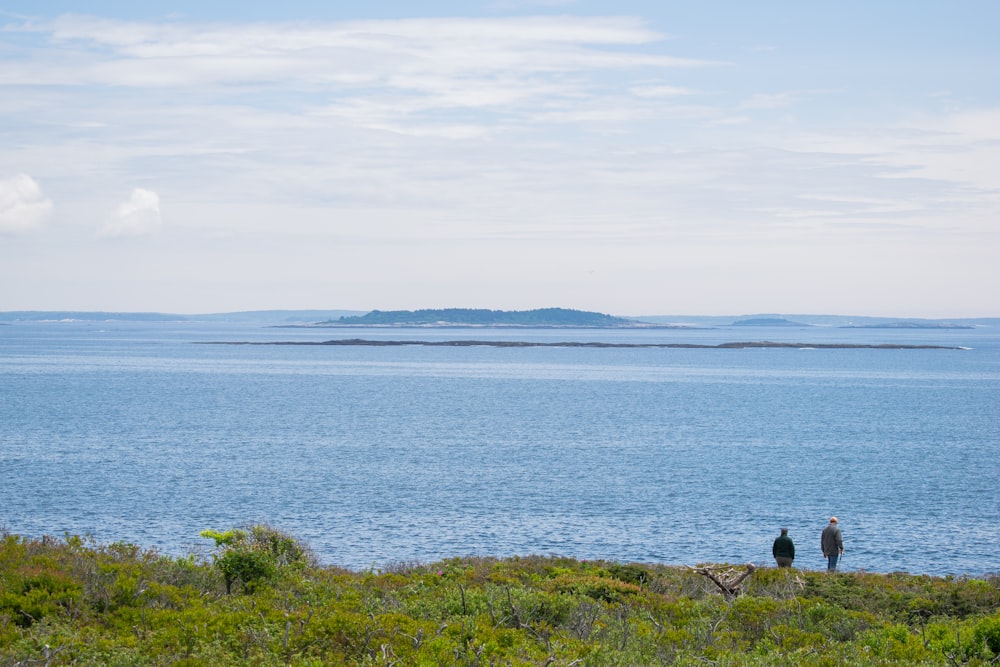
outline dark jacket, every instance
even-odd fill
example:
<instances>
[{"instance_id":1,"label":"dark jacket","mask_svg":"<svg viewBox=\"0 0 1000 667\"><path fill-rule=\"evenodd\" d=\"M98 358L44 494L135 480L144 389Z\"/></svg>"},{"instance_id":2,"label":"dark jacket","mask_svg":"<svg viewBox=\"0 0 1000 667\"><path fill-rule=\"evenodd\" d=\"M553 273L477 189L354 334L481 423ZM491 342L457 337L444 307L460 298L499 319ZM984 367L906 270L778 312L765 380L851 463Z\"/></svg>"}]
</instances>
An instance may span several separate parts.
<instances>
[{"instance_id":1,"label":"dark jacket","mask_svg":"<svg viewBox=\"0 0 1000 667\"><path fill-rule=\"evenodd\" d=\"M784 557L794 559L795 555L795 548L792 540L787 534L783 534L774 540L772 551L773 557Z\"/></svg>"},{"instance_id":2,"label":"dark jacket","mask_svg":"<svg viewBox=\"0 0 1000 667\"><path fill-rule=\"evenodd\" d=\"M841 532L838 524L831 522L823 530L821 536L821 545L824 556L828 556L837 554L843 551L843 544Z\"/></svg>"}]
</instances>

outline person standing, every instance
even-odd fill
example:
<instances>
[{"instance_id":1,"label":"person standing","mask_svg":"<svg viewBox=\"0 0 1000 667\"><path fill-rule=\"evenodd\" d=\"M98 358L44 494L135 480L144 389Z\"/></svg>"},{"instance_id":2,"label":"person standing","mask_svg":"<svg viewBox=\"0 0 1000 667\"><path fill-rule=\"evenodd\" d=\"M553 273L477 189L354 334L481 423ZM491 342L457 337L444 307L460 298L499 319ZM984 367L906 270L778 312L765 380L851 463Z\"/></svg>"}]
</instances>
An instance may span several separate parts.
<instances>
[{"instance_id":1,"label":"person standing","mask_svg":"<svg viewBox=\"0 0 1000 667\"><path fill-rule=\"evenodd\" d=\"M793 541L788 535L788 528L781 528L781 535L775 539L772 548L772 554L775 559L778 567L791 567L795 554L795 550Z\"/></svg>"},{"instance_id":2,"label":"person standing","mask_svg":"<svg viewBox=\"0 0 1000 667\"><path fill-rule=\"evenodd\" d=\"M837 570L838 559L844 552L843 542L838 520L836 516L832 516L828 524L823 530L821 536L821 544L823 555L828 561L827 571L832 572Z\"/></svg>"}]
</instances>

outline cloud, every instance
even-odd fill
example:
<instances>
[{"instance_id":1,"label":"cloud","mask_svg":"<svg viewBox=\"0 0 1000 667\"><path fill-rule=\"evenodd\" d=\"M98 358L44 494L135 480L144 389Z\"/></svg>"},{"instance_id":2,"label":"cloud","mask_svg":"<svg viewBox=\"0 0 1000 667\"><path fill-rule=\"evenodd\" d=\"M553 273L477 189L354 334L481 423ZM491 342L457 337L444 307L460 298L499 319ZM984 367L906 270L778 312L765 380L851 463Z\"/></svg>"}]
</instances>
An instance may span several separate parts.
<instances>
[{"instance_id":1,"label":"cloud","mask_svg":"<svg viewBox=\"0 0 1000 667\"><path fill-rule=\"evenodd\" d=\"M668 98L682 96L692 95L696 93L694 90L682 87L665 85L643 85L632 88L632 93L641 98Z\"/></svg>"},{"instance_id":2,"label":"cloud","mask_svg":"<svg viewBox=\"0 0 1000 667\"><path fill-rule=\"evenodd\" d=\"M632 47L663 41L666 37L646 27L641 20L625 17L542 16L486 19L459 18L376 20L308 24L291 22L226 24L149 23L121 21L83 16L63 16L51 22L5 26L7 32L41 33L49 38L49 56L44 61L0 69L0 82L15 84L104 84L144 88L215 85L265 85L289 88L386 84L392 88L394 78L401 74L457 77L492 76L517 72L524 76L541 73L555 74L583 70L613 70L635 67L669 68L705 65L703 61L639 52Z\"/></svg>"},{"instance_id":3,"label":"cloud","mask_svg":"<svg viewBox=\"0 0 1000 667\"><path fill-rule=\"evenodd\" d=\"M650 28L641 18L617 16L534 16L487 18L422 18L317 22L265 22L211 23L178 21L140 22L66 14L53 20L6 25L2 29L21 38L23 57L0 60L0 85L25 86L26 95L77 98L93 95L94 86L113 86L122 97L134 97L131 107L150 105L149 111L110 123L122 128L155 119L173 128L178 120L162 114L165 107L175 114L181 106L222 109L228 118L256 113L255 122L272 122L280 109L285 123L312 123L319 119L401 136L457 141L495 137L553 117L561 122L574 115L583 126L595 119L602 133L610 118L629 123L636 97L628 92L635 77L647 83L659 80L663 71L689 70L719 63L667 55L661 47L670 37ZM74 122L109 123L105 110L116 111L115 105L102 97L83 105L91 117ZM644 86L641 98L652 103L683 95L687 90L677 86ZM605 97L600 114L578 114L582 100ZM52 114L62 104L48 98L38 103L43 113ZM234 126L226 119L224 134L231 134L246 126ZM611 103L621 108L610 113Z\"/></svg>"},{"instance_id":4,"label":"cloud","mask_svg":"<svg viewBox=\"0 0 1000 667\"><path fill-rule=\"evenodd\" d=\"M498 0L487 6L492 9L502 11L507 11L523 9L531 9L537 7L545 8L562 7L566 7L577 4L577 0Z\"/></svg>"},{"instance_id":5,"label":"cloud","mask_svg":"<svg viewBox=\"0 0 1000 667\"><path fill-rule=\"evenodd\" d=\"M738 108L745 109L770 110L790 107L797 97L790 93L783 93L767 94L761 93L752 95L751 97L740 104Z\"/></svg>"},{"instance_id":6,"label":"cloud","mask_svg":"<svg viewBox=\"0 0 1000 667\"><path fill-rule=\"evenodd\" d=\"M127 201L120 203L113 217L101 228L99 235L106 237L124 237L143 236L153 234L159 231L161 224L161 217L159 203L159 196L153 191L141 188L135 188Z\"/></svg>"},{"instance_id":7,"label":"cloud","mask_svg":"<svg viewBox=\"0 0 1000 667\"><path fill-rule=\"evenodd\" d=\"M974 109L939 115L926 114L874 129L861 128L837 133L805 133L792 138L784 147L798 152L825 154L835 159L853 156L860 164L881 166L885 169L878 175L884 179L905 179L922 184L911 196L917 199L927 197L930 182L949 189L951 200L975 201L995 212L1000 204L1000 107L996 108ZM776 146L782 140L774 139Z\"/></svg>"},{"instance_id":8,"label":"cloud","mask_svg":"<svg viewBox=\"0 0 1000 667\"><path fill-rule=\"evenodd\" d=\"M37 182L29 176L22 174L12 178L0 181L0 234L24 234L39 228L45 222L52 210L52 202L46 198Z\"/></svg>"}]
</instances>

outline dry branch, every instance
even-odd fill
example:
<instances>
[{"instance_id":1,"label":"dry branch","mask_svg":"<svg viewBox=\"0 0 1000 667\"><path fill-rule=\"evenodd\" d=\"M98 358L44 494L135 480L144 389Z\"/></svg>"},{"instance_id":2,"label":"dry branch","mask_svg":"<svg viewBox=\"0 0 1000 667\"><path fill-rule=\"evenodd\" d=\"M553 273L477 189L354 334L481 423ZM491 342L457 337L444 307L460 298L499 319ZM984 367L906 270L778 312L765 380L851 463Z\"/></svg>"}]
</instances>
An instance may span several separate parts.
<instances>
[{"instance_id":1,"label":"dry branch","mask_svg":"<svg viewBox=\"0 0 1000 667\"><path fill-rule=\"evenodd\" d=\"M743 572L736 568L730 566L690 568L695 572L708 578L716 584L726 599L732 599L742 594L742 582L750 576L757 568L751 563L747 563Z\"/></svg>"}]
</instances>

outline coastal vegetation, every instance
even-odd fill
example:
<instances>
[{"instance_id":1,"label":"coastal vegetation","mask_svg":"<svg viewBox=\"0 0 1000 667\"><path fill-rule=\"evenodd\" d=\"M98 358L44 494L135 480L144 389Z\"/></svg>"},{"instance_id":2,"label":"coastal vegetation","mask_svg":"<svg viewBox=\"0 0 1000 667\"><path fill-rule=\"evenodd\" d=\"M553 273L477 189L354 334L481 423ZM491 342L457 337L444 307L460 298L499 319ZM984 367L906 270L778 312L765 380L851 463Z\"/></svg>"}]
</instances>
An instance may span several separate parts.
<instances>
[{"instance_id":1,"label":"coastal vegetation","mask_svg":"<svg viewBox=\"0 0 1000 667\"><path fill-rule=\"evenodd\" d=\"M966 578L762 568L744 572L737 594L726 595L702 572L708 568L582 560L552 556L450 558L436 563L399 563L359 572L318 564L306 545L277 529L260 525L202 534L215 544L208 556L171 557L130 543L101 544L80 536L29 538L7 533L0 535L0 665L474 665L634 666L639 665L987 665L1000 663L1000 575Z\"/></svg>"}]
</instances>

